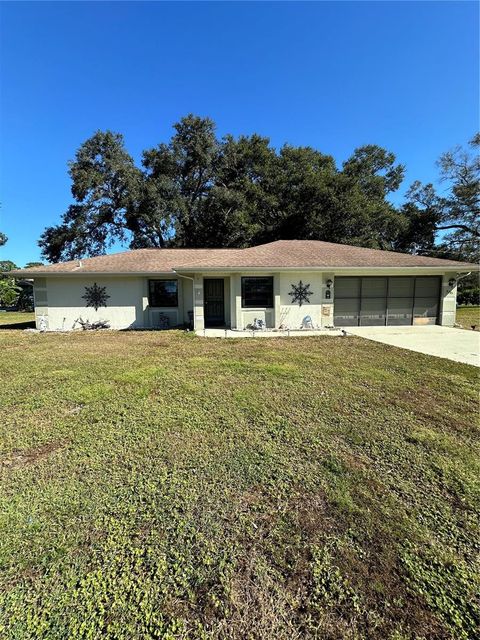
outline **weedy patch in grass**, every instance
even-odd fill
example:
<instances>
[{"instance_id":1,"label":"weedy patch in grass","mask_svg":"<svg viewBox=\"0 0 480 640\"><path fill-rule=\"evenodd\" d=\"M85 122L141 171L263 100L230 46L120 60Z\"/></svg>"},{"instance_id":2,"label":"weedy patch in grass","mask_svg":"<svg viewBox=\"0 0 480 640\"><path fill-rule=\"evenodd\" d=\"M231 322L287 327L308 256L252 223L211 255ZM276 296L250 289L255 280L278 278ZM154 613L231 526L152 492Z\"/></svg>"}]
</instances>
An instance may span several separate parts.
<instances>
[{"instance_id":1,"label":"weedy patch in grass","mask_svg":"<svg viewBox=\"0 0 480 640\"><path fill-rule=\"evenodd\" d=\"M24 451L14 451L1 457L0 458L0 469L3 467L13 467L20 466L37 462L48 456L57 450L65 446L66 442L54 442Z\"/></svg>"},{"instance_id":2,"label":"weedy patch in grass","mask_svg":"<svg viewBox=\"0 0 480 640\"><path fill-rule=\"evenodd\" d=\"M480 526L478 373L475 368L352 338L306 338L287 340L206 340L178 332L105 332L97 334L43 335L6 331L0 333L0 461L7 461L0 474L0 636L9 639L49 638L289 640L321 638L327 640L465 640L475 637L479 623L475 598L479 588L478 533Z\"/></svg>"}]
</instances>

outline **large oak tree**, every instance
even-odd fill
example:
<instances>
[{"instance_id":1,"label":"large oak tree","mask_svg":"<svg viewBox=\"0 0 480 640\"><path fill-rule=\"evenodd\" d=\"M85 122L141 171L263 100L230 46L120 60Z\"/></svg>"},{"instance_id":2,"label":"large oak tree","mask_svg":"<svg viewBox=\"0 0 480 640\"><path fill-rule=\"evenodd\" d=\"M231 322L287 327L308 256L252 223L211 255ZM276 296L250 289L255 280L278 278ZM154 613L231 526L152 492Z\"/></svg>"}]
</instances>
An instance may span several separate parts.
<instances>
[{"instance_id":1,"label":"large oak tree","mask_svg":"<svg viewBox=\"0 0 480 640\"><path fill-rule=\"evenodd\" d=\"M311 238L390 249L402 226L402 218L388 200L388 195L400 186L404 167L395 163L395 155L373 144L356 150L339 170L333 158L309 147L283 146L279 151L270 145L269 139L258 135L218 138L212 120L189 115L174 126L174 134L168 143L162 143L142 153L141 167L137 167L125 148L123 137L118 133L98 131L80 147L69 167L74 202L63 215L60 224L46 229L40 240L43 256L50 261L102 254L115 242L127 243L131 248L176 246L187 247L240 247L281 238Z\"/></svg>"},{"instance_id":2,"label":"large oak tree","mask_svg":"<svg viewBox=\"0 0 480 640\"><path fill-rule=\"evenodd\" d=\"M394 154L376 145L358 147L339 169L332 157L310 147L295 147L287 145L275 150L268 138L257 135L217 138L214 121L189 114L176 124L171 139L144 151L138 167L128 153L122 134L98 131L80 147L69 167L74 201L63 215L60 224L46 229L39 240L43 256L50 261L102 254L117 241L134 248L149 247L243 247L279 239L317 239L369 247L433 254L440 249L436 244L440 233L445 233L440 250L471 258L477 255L479 233L479 157L459 148L444 154L439 161L441 179L448 184L448 192L439 196L432 185L412 184L403 207L394 207L389 198L402 184L405 168L396 162ZM480 139L477 135L470 143L474 150Z\"/></svg>"}]
</instances>

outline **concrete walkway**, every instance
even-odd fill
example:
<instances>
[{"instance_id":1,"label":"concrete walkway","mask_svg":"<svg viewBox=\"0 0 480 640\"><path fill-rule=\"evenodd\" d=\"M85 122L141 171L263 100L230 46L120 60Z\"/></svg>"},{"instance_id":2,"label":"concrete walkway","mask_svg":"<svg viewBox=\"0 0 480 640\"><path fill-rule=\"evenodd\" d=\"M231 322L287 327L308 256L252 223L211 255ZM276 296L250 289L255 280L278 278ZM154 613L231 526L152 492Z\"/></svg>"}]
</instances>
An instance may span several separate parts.
<instances>
[{"instance_id":1,"label":"concrete walkway","mask_svg":"<svg viewBox=\"0 0 480 640\"><path fill-rule=\"evenodd\" d=\"M373 327L346 327L347 334L358 336L378 342L418 352L480 367L480 332L438 326Z\"/></svg>"},{"instance_id":2,"label":"concrete walkway","mask_svg":"<svg viewBox=\"0 0 480 640\"><path fill-rule=\"evenodd\" d=\"M295 337L320 336L339 336L343 334L341 329L335 329L311 330L307 329L303 330L258 330L254 331L250 330L235 330L220 328L209 328L196 331L197 335L210 338L242 338L246 337L255 338Z\"/></svg>"}]
</instances>

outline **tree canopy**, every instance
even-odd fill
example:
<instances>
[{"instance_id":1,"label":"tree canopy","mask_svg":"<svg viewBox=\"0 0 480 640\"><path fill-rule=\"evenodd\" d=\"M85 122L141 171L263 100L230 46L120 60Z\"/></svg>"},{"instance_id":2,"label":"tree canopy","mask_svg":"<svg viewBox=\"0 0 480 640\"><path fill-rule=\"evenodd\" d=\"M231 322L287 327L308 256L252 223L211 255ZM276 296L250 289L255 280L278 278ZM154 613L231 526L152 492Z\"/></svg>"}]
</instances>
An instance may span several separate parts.
<instances>
[{"instance_id":1,"label":"tree canopy","mask_svg":"<svg viewBox=\"0 0 480 640\"><path fill-rule=\"evenodd\" d=\"M477 150L480 145L480 134L476 134L470 141L467 150L459 146L441 155L437 163L440 173L440 181L442 185L441 196L431 183L425 185L417 181L412 184L407 194L407 200L402 210L406 215L409 223L400 244L402 248L460 259L467 259L473 262L480 260L480 159ZM435 245L436 240L440 240L439 244Z\"/></svg>"},{"instance_id":2,"label":"tree canopy","mask_svg":"<svg viewBox=\"0 0 480 640\"><path fill-rule=\"evenodd\" d=\"M98 131L81 145L69 167L74 201L62 216L59 224L46 229L40 239L43 257L51 261L103 254L117 241L132 247L243 247L279 239L317 239L369 247L431 254L438 250L471 253L479 243L479 158L460 148L444 154L439 161L441 179L448 183L448 193L439 196L432 185L412 184L403 206L394 206L389 198L402 184L405 169L392 152L372 144L357 148L339 168L332 157L310 147L295 147L287 144L276 150L267 138L257 134L217 137L214 121L189 114L175 124L172 138L144 151L138 167L126 149L122 134ZM440 248L436 244L439 232L447 232ZM471 142L472 148L479 145L480 139L477 135Z\"/></svg>"}]
</instances>

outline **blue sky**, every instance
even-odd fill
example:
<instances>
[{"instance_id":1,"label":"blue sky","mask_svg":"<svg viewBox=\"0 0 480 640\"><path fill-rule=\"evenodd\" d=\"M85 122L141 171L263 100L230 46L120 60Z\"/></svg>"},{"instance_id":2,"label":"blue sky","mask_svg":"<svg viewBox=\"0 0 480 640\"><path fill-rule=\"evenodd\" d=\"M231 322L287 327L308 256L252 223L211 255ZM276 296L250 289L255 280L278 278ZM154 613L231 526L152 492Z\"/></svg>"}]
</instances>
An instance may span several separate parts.
<instances>
[{"instance_id":1,"label":"blue sky","mask_svg":"<svg viewBox=\"0 0 480 640\"><path fill-rule=\"evenodd\" d=\"M431 181L436 179L435 161L442 151L468 140L478 127L478 5L472 2L199 3L2 2L1 7L1 156L0 228L10 239L0 251L1 259L13 259L19 266L41 257L36 243L45 226L57 223L72 200L66 166L80 144L99 128L123 132L129 152L138 160L142 150L170 138L173 123L189 112L215 119L219 134L259 133L270 137L273 144L311 145L334 156L340 165L359 144L376 143L392 150L407 167L407 177L397 200L413 180Z\"/></svg>"}]
</instances>

